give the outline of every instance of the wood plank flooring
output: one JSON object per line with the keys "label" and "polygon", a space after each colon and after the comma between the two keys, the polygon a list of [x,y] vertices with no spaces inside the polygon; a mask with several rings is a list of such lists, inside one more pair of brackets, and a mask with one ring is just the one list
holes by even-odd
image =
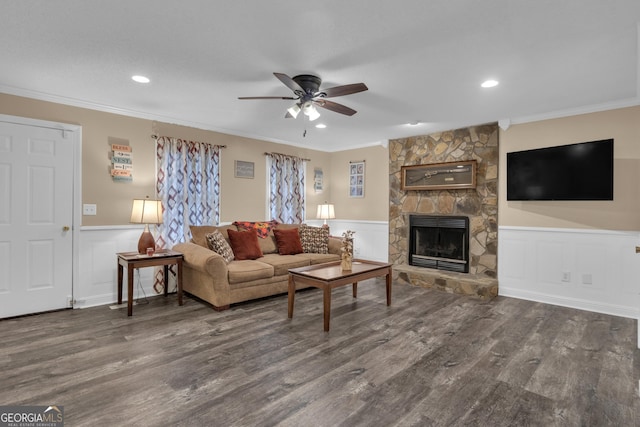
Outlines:
{"label": "wood plank flooring", "polygon": [[636,349],[636,324],[634,320],[502,297],[486,302],[397,283],[394,287],[392,307],[385,306],[384,280],[372,279],[359,284],[357,300],[352,298],[350,286],[333,290],[331,332],[323,333],[321,292],[315,288],[297,292],[293,320],[287,320],[287,295],[236,305],[226,312],[216,312],[198,300],[186,297],[184,306],[178,306],[176,296],[150,298],[149,305],[136,305],[130,319],[124,310],[112,310],[107,306],[50,313],[0,321],[0,405],[64,405],[67,426],[459,426],[640,426],[640,399],[637,392],[640,375],[640,350]]}

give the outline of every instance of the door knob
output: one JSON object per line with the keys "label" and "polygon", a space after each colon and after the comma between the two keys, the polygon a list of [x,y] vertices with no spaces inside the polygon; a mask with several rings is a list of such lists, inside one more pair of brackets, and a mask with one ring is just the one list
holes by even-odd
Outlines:
{"label": "door knob", "polygon": [[65,232],[70,230],[70,227],[68,226],[64,226],[63,225],[62,230]]}

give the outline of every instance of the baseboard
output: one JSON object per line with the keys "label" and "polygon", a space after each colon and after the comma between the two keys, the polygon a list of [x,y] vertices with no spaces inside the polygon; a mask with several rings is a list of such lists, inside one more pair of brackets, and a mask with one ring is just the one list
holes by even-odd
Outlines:
{"label": "baseboard", "polygon": [[[117,302],[117,294],[111,293],[106,294],[94,295],[88,297],[76,299],[73,309],[79,309],[116,304]],[[157,294],[154,290],[152,286],[146,287],[145,285],[143,294],[138,287],[134,289],[134,300],[148,298],[149,298],[165,294]],[[127,291],[126,286],[123,286],[123,304],[127,302],[127,297],[126,295]],[[170,287],[168,291],[172,291]]]}
{"label": "baseboard", "polygon": [[597,303],[592,301],[575,298],[567,298],[554,295],[545,294],[533,291],[528,291],[510,287],[501,280],[498,291],[498,296],[504,296],[561,306],[611,315],[635,319],[640,318],[640,310],[629,307],[603,303]]}

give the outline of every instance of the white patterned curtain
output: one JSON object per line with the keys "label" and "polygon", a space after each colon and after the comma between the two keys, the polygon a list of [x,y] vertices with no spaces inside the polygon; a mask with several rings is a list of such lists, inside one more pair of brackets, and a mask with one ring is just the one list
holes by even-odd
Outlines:
{"label": "white patterned curtain", "polygon": [[271,219],[276,220],[282,223],[293,224],[299,224],[304,222],[305,214],[305,160],[297,157],[274,153],[267,154],[269,162],[270,213]]}
{"label": "white patterned curtain", "polygon": [[163,210],[163,222],[159,228],[161,241],[165,247],[170,248],[177,243],[186,241],[191,238],[189,225],[217,225],[219,221],[219,196],[220,192],[219,171],[220,146],[204,143],[166,137],[160,137],[157,141],[157,195],[162,200]]}
{"label": "white patterned curtain", "polygon": [[[189,225],[217,225],[219,221],[219,203],[220,187],[219,170],[220,146],[204,143],[166,137],[158,137],[156,146],[157,168],[156,190],[163,207],[163,223],[158,227],[159,234],[156,240],[159,248],[172,248],[176,243],[188,241],[191,237]],[[163,290],[161,268],[155,276],[154,290],[159,293]]]}

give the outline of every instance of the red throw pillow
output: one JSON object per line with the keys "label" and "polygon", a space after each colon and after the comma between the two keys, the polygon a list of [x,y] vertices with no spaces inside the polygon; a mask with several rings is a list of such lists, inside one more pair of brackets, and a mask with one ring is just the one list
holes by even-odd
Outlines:
{"label": "red throw pillow", "polygon": [[236,231],[229,229],[228,234],[231,246],[236,260],[253,260],[262,257],[263,255],[258,242],[257,233],[255,229],[244,231]]}
{"label": "red throw pillow", "polygon": [[274,229],[273,232],[275,237],[278,250],[280,255],[293,255],[303,253],[303,249],[297,227],[291,229]]}

